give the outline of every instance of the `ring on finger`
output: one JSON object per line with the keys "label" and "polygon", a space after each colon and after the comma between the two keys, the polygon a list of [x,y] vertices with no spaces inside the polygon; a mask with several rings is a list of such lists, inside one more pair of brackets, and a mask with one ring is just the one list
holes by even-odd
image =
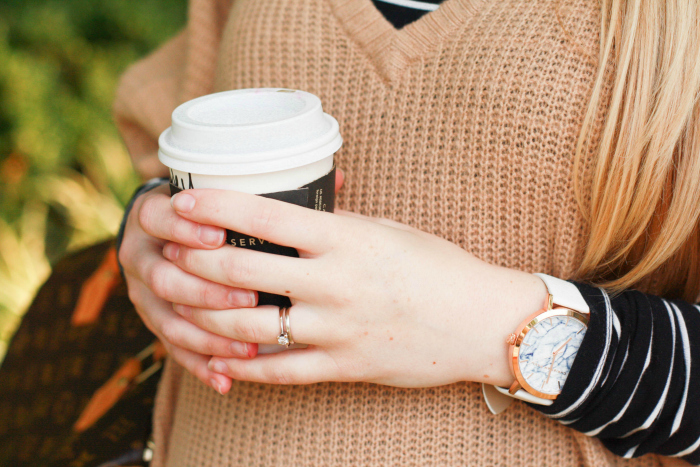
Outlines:
{"label": "ring on finger", "polygon": [[291,330],[290,319],[291,307],[285,307],[284,310],[284,322],[285,326],[284,330],[287,336],[289,341],[289,345],[293,345],[295,343],[293,339]]}
{"label": "ring on finger", "polygon": [[287,349],[292,342],[291,337],[288,331],[288,307],[280,307],[279,312],[280,333],[277,338],[277,344],[285,346]]}

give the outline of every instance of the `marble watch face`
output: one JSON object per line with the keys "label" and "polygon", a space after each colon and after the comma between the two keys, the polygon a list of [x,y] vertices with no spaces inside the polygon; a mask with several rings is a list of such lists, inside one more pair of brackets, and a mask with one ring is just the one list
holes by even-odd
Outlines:
{"label": "marble watch face", "polygon": [[527,383],[531,388],[542,393],[555,396],[560,393],[579,349],[586,331],[586,325],[574,317],[570,316],[553,316],[541,320],[526,333],[520,346],[518,357],[520,372]]}

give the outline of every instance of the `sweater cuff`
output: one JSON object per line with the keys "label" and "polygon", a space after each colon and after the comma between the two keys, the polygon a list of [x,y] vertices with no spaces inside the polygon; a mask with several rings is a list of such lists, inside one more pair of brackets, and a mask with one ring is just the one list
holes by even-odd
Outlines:
{"label": "sweater cuff", "polygon": [[[147,182],[139,187],[132,196],[125,208],[123,217],[115,240],[117,256],[119,259],[119,251],[123,240],[124,232],[128,217],[132,209],[137,198],[145,193],[154,189],[164,184],[169,182],[169,179],[164,177],[149,179]],[[119,271],[124,279],[124,272],[121,263],[118,261]]]}

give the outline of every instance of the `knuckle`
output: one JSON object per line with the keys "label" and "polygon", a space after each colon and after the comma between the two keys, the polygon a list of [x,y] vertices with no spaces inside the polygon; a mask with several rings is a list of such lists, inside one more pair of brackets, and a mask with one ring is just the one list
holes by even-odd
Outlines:
{"label": "knuckle", "polygon": [[268,371],[267,378],[270,382],[274,384],[285,385],[293,384],[294,379],[290,372],[284,367],[275,365],[271,367]]}
{"label": "knuckle", "polygon": [[225,338],[218,337],[214,339],[206,339],[203,348],[203,355],[220,356],[230,356],[229,344],[229,340]]}
{"label": "knuckle", "polygon": [[216,332],[219,330],[217,325],[210,315],[210,313],[204,310],[193,309],[189,320],[194,324],[195,324],[199,327],[212,332]]}
{"label": "knuckle", "polygon": [[197,301],[196,305],[206,308],[214,308],[212,305],[212,300],[211,296],[210,285],[205,285],[205,286],[198,288],[197,297]]}
{"label": "knuckle", "polygon": [[254,274],[254,267],[250,260],[239,258],[234,259],[236,260],[230,261],[222,260],[221,266],[225,272],[225,276],[228,282],[231,284],[244,286],[250,282]]}
{"label": "knuckle", "polygon": [[160,333],[166,341],[172,343],[170,344],[178,345],[181,336],[176,322],[163,322],[160,326]]}
{"label": "knuckle", "polygon": [[132,252],[131,242],[123,241],[119,249],[118,256],[118,261],[125,270],[131,269],[129,267],[131,264],[131,258],[133,257]]}
{"label": "knuckle", "polygon": [[179,255],[176,263],[186,270],[191,271],[195,270],[195,252],[191,249],[183,245],[180,245],[179,250]]}
{"label": "knuckle", "polygon": [[147,283],[149,287],[154,293],[157,296],[161,298],[167,298],[169,292],[167,274],[167,264],[163,262],[156,265],[151,269],[147,276]]}
{"label": "knuckle", "polygon": [[273,205],[270,203],[264,203],[263,207],[252,217],[252,229],[253,233],[257,234],[264,238],[270,232],[280,223],[280,211],[278,207]]}
{"label": "knuckle", "polygon": [[151,270],[152,266],[151,263],[144,261],[134,263],[132,276],[144,283],[146,287],[149,287],[150,282]]}
{"label": "knuckle", "polygon": [[219,355],[221,354],[219,342],[208,339],[203,341],[203,344],[200,352],[204,355]]}
{"label": "knuckle", "polygon": [[242,320],[234,326],[235,337],[239,340],[246,342],[254,343],[258,343],[263,342],[262,334],[259,330],[255,324],[247,320]]}
{"label": "knuckle", "polygon": [[195,236],[196,237],[192,223],[184,219],[177,219],[170,223],[170,227],[169,230],[172,241],[177,241],[181,243],[197,243]]}
{"label": "knuckle", "polygon": [[149,233],[153,231],[152,227],[154,224],[154,219],[157,214],[157,207],[156,198],[152,196],[146,196],[146,197],[141,204],[138,213],[138,217],[139,223],[144,230]]}
{"label": "knuckle", "polygon": [[214,309],[221,309],[226,308],[226,297],[221,287],[213,283],[208,283],[199,289],[198,296],[199,304],[205,308]]}

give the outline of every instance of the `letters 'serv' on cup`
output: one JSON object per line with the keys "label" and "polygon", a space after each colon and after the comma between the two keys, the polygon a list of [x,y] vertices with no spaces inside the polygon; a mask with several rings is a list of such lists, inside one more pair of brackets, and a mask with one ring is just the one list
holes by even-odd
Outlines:
{"label": "letters 'serv' on cup", "polygon": [[[332,156],[343,145],[337,121],[323,111],[320,99],[314,95],[306,92],[284,89],[264,88],[236,90],[212,94],[188,101],[176,108],[172,115],[172,126],[162,133],[159,140],[159,160],[170,169],[171,194],[190,188],[209,188],[234,190],[268,197],[318,210],[333,212],[334,205],[335,169]],[[297,257],[297,252],[292,248],[271,244],[265,240],[227,231],[227,243],[234,246]],[[279,306],[289,306],[288,298],[260,292],[260,304],[273,304]]]}

